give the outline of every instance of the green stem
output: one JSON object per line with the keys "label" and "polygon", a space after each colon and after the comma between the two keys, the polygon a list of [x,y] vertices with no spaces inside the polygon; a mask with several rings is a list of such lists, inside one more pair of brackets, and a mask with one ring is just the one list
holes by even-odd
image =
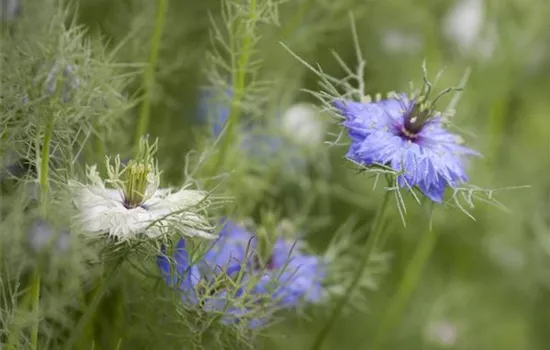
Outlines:
{"label": "green stem", "polygon": [[46,206],[47,198],[49,190],[49,184],[48,180],[49,170],[50,146],[53,133],[54,122],[52,120],[47,123],[45,128],[42,149],[39,180],[41,197],[40,197],[43,210],[44,211]]}
{"label": "green stem", "polygon": [[[40,164],[39,182],[40,188],[40,204],[42,215],[46,215],[47,205],[47,198],[49,190],[49,184],[48,180],[49,169],[50,147],[51,141],[53,134],[54,120],[52,119],[46,124],[44,132]],[[29,291],[23,298],[21,303],[22,307],[26,309],[30,308],[34,318],[31,330],[30,338],[31,344],[31,349],[36,349],[38,342],[39,318],[39,307],[41,276],[38,266],[33,273]],[[10,334],[8,341],[8,349],[15,349],[19,346],[20,328],[15,320],[16,324]]]}
{"label": "green stem", "polygon": [[140,138],[146,133],[148,127],[150,116],[151,93],[154,87],[155,79],[155,75],[159,54],[162,35],[165,25],[165,21],[168,4],[168,0],[158,0],[157,12],[156,17],[155,26],[151,42],[149,64],[144,73],[143,83],[144,87],[144,92],[143,101],[140,107],[140,110],[135,142],[136,147],[134,152],[138,153],[139,142]]}
{"label": "green stem", "polygon": [[40,294],[41,276],[39,271],[37,267],[34,273],[30,292],[31,295],[32,309],[34,320],[33,326],[31,332],[31,349],[36,350],[38,345],[38,339],[39,317],[39,302]]}
{"label": "green stem", "polygon": [[[53,119],[46,124],[44,134],[42,149],[39,181],[40,187],[40,203],[43,215],[46,216],[47,204],[47,199],[49,192],[49,169],[50,147],[53,133],[54,121]],[[30,335],[31,345],[31,349],[37,349],[38,343],[39,319],[39,310],[40,292],[41,278],[39,268],[37,266],[33,274],[30,295],[31,309],[34,317]]]}
{"label": "green stem", "polygon": [[101,280],[99,287],[95,291],[92,299],[90,303],[84,312],[84,313],[71,333],[71,335],[64,347],[64,349],[68,350],[72,350],[74,345],[78,340],[81,334],[87,326],[89,322],[94,315],[97,308],[110,282],[123,261],[123,257],[118,259],[110,273],[106,276],[104,280]]}
{"label": "green stem", "polygon": [[339,317],[360,280],[363,275],[365,269],[368,265],[373,253],[377,247],[382,234],[383,223],[385,215],[389,202],[390,192],[386,190],[381,204],[376,214],[371,231],[365,245],[365,252],[354,277],[351,283],[345,293],[339,301],[332,313],[328,321],[318,334],[310,350],[320,350],[325,339]]}
{"label": "green stem", "polygon": [[389,303],[388,309],[381,320],[379,328],[375,338],[374,345],[376,349],[385,342],[386,336],[401,315],[412,293],[416,287],[419,281],[424,268],[436,244],[438,236],[436,232],[431,229],[426,229],[413,254],[413,256],[398,286],[396,293]]}
{"label": "green stem", "polygon": [[313,0],[304,0],[301,5],[298,9],[295,14],[290,20],[288,26],[286,26],[281,35],[283,40],[287,39],[290,35],[294,34],[294,32],[302,22],[303,19],[308,11],[310,6],[313,2]]}
{"label": "green stem", "polygon": [[[253,43],[253,39],[252,35],[247,33],[244,37],[242,43],[241,54],[238,59],[237,66],[232,70],[235,72],[232,76],[233,94],[233,98],[231,102],[231,109],[228,117],[226,130],[223,136],[223,140],[221,146],[221,151],[215,169],[216,173],[218,171],[224,160],[234,135],[234,129],[239,123],[241,112],[241,102],[244,97],[247,67],[251,56],[251,47]],[[253,25],[255,24],[256,12],[257,4],[256,0],[250,0],[250,8],[247,21]],[[253,31],[254,27],[247,30]]]}

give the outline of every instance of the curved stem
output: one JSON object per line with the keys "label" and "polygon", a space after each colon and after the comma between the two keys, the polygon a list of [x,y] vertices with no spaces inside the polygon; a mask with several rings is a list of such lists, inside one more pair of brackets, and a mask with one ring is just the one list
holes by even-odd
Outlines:
{"label": "curved stem", "polygon": [[138,153],[139,140],[146,132],[148,127],[150,116],[151,93],[153,89],[155,81],[155,75],[159,54],[162,35],[165,24],[165,19],[168,6],[168,0],[158,0],[158,3],[154,30],[151,42],[149,62],[148,66],[144,73],[143,81],[144,91],[143,101],[140,107],[140,110],[135,142],[136,147],[134,152]]}
{"label": "curved stem", "polygon": [[313,350],[320,350],[326,337],[339,317],[360,280],[376,248],[381,237],[385,213],[387,209],[390,195],[390,191],[386,191],[381,204],[376,214],[370,234],[365,244],[365,252],[354,277],[351,283],[333,311],[328,321],[319,333],[310,349]]}
{"label": "curved stem", "polygon": [[381,320],[379,328],[374,341],[374,347],[376,348],[382,345],[386,339],[386,336],[401,315],[411,295],[419,281],[425,265],[429,258],[436,244],[438,236],[436,232],[430,228],[423,233],[411,260],[398,286],[397,291],[389,303],[388,309]]}

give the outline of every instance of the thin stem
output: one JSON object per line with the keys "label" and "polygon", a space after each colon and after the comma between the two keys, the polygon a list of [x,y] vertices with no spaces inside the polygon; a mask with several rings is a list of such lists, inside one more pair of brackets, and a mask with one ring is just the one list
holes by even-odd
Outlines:
{"label": "thin stem", "polygon": [[295,30],[299,27],[313,2],[313,0],[304,0],[301,5],[296,12],[294,16],[290,19],[289,24],[283,31],[281,36],[283,40],[288,38],[289,36],[294,34]]}
{"label": "thin stem", "polygon": [[45,129],[44,134],[41,159],[39,180],[41,197],[40,197],[43,210],[45,210],[49,188],[49,184],[48,180],[49,170],[50,146],[53,133],[54,121],[50,120],[46,125]]}
{"label": "thin stem", "polygon": [[31,349],[36,350],[38,345],[38,339],[39,317],[39,302],[40,294],[41,276],[39,271],[37,267],[33,275],[32,283],[30,292],[32,305],[32,311],[34,319],[33,326],[31,332]]}
{"label": "thin stem", "polygon": [[[40,204],[43,216],[46,214],[47,206],[47,198],[49,190],[49,169],[50,147],[51,141],[53,134],[54,120],[52,119],[45,125],[40,163],[39,183],[40,189]],[[35,318],[32,325],[30,337],[31,343],[31,349],[36,349],[38,342],[39,318],[39,305],[41,278],[38,266],[33,273],[29,291],[23,298],[21,304],[25,309],[30,308],[32,313]],[[16,349],[19,345],[20,329],[17,324],[10,333],[8,341],[8,349]]]}
{"label": "thin stem", "polygon": [[425,230],[409,264],[402,279],[399,284],[396,293],[389,303],[388,309],[382,319],[377,333],[375,339],[374,344],[375,348],[379,347],[385,342],[387,334],[395,324],[401,315],[412,293],[415,289],[419,281],[425,266],[436,244],[438,236],[436,232],[430,228]]}
{"label": "thin stem", "polygon": [[110,273],[108,274],[104,280],[102,280],[99,286],[96,290],[90,303],[84,312],[84,313],[71,333],[71,335],[64,347],[67,350],[71,350],[83,331],[87,326],[90,320],[93,316],[110,282],[113,278],[116,272],[122,263],[124,259],[122,257],[118,259]]}
{"label": "thin stem", "polygon": [[332,313],[328,321],[319,333],[310,349],[313,350],[318,350],[322,347],[324,340],[339,317],[364,273],[365,268],[366,268],[379,241],[382,234],[383,223],[386,211],[389,203],[390,191],[386,191],[381,204],[376,214],[371,231],[365,245],[365,252],[354,277],[346,292],[339,301]]}
{"label": "thin stem", "polygon": [[148,127],[150,116],[151,93],[153,89],[155,81],[155,75],[159,54],[162,35],[165,25],[165,21],[168,4],[168,0],[158,0],[157,12],[156,17],[155,26],[151,42],[149,62],[147,69],[145,70],[143,79],[144,93],[143,100],[140,109],[138,124],[135,141],[136,148],[134,152],[138,153],[139,142],[140,138],[146,133]]}
{"label": "thin stem", "polygon": [[[222,164],[232,140],[235,128],[239,123],[241,112],[241,105],[245,90],[245,85],[247,68],[251,55],[253,40],[252,34],[248,32],[244,37],[242,43],[242,52],[237,62],[237,66],[233,70],[237,74],[232,74],[233,96],[231,103],[231,109],[227,121],[227,126],[224,134],[222,134],[223,140],[221,146],[221,151],[215,168],[216,172]],[[255,24],[257,1],[255,0],[250,0],[250,8],[247,20],[251,25]],[[251,27],[250,31],[254,31]]]}
{"label": "thin stem", "polygon": [[[42,149],[39,180],[40,188],[40,203],[43,215],[46,216],[47,204],[47,199],[49,192],[49,170],[50,148],[54,124],[54,120],[52,119],[48,121],[45,127]],[[39,319],[39,312],[40,292],[41,278],[39,268],[36,267],[33,275],[30,293],[31,310],[34,318],[30,336],[31,344],[31,349],[37,349],[38,343]]]}

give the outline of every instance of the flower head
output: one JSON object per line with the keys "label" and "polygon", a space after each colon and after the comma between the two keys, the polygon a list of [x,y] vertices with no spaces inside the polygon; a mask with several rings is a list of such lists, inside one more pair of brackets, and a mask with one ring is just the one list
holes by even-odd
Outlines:
{"label": "flower head", "polygon": [[[80,212],[78,216],[78,220],[84,230],[90,233],[107,233],[118,240],[123,241],[143,234],[151,238],[160,237],[169,231],[179,230],[183,235],[215,238],[207,232],[210,227],[203,212],[208,204],[206,191],[190,190],[185,187],[178,189],[159,189],[159,172],[153,160],[154,148],[148,148],[148,143],[143,143],[141,149],[148,149],[140,153],[136,159],[131,161],[122,170],[119,157],[115,158],[115,167],[109,166],[109,179],[105,181],[100,178],[95,165],[87,168],[87,174],[90,184],[82,184],[72,180],[71,185],[74,190],[75,203]],[[113,184],[115,188],[106,188],[105,183]]]}
{"label": "flower head", "polygon": [[425,336],[430,343],[445,347],[452,347],[457,344],[458,336],[458,328],[455,324],[445,320],[443,321],[430,323],[426,328],[425,332]]}
{"label": "flower head", "polygon": [[[239,264],[231,267],[227,264],[217,265],[216,261],[224,261],[223,256],[230,256],[231,252],[222,252],[219,260],[215,255],[206,256],[193,264],[185,247],[185,243],[183,239],[178,242],[174,256],[175,264],[175,271],[172,271],[172,266],[163,248],[162,254],[157,259],[157,264],[166,282],[169,286],[177,287],[182,292],[182,300],[186,305],[198,306],[205,312],[221,315],[221,321],[226,324],[239,323],[248,318],[246,325],[250,328],[255,328],[263,324],[263,317],[253,317],[253,309],[259,300],[251,296],[245,295],[246,284],[243,279],[248,277],[242,274],[240,282],[235,273],[239,270],[241,261],[236,260]],[[221,245],[217,247],[223,250],[225,246]]]}
{"label": "flower head", "polygon": [[56,228],[46,221],[40,218],[33,221],[29,230],[29,242],[31,247],[35,252],[39,252],[50,245],[58,252],[67,250],[69,243],[69,231],[64,229],[62,230]]}
{"label": "flower head", "polygon": [[326,273],[321,259],[317,256],[307,254],[303,254],[301,242],[295,242],[281,238],[279,238],[275,243],[272,251],[264,268],[264,274],[260,282],[256,287],[258,291],[271,293],[274,299],[278,301],[283,307],[295,307],[299,305],[302,300],[312,303],[321,301],[323,288],[322,283]]}
{"label": "flower head", "polygon": [[498,36],[496,23],[486,20],[485,7],[486,5],[484,0],[457,0],[454,5],[446,15],[443,21],[443,31],[448,38],[452,40],[459,50],[461,52],[465,54],[473,54],[482,59],[488,59],[492,58],[496,47],[498,43]]}
{"label": "flower head", "polygon": [[[297,104],[292,106],[283,113],[278,113],[268,125],[245,117],[243,122],[237,126],[239,135],[238,141],[240,149],[253,159],[264,163],[266,159],[279,159],[284,153],[283,165],[288,173],[298,173],[304,170],[307,164],[304,149],[308,148],[312,149],[324,139],[325,125],[320,119],[313,107],[305,104]],[[230,112],[228,104],[223,102],[231,99],[233,93],[228,89],[225,93],[222,101],[214,99],[212,90],[206,90],[201,93],[199,107],[199,118],[203,121],[208,121],[212,136],[217,137],[221,134],[228,120]]]}
{"label": "flower head", "polygon": [[299,145],[302,145],[308,147],[315,147],[320,145],[324,139],[326,126],[321,120],[317,111],[311,104],[299,103],[291,106],[285,111],[281,119],[282,127],[285,134]]}
{"label": "flower head", "polygon": [[337,111],[346,118],[343,124],[352,140],[346,157],[362,165],[385,165],[400,173],[399,182],[401,187],[412,187],[417,186],[424,195],[435,202],[442,202],[446,186],[455,187],[468,179],[463,162],[465,156],[480,154],[462,145],[462,138],[446,130],[442,115],[434,110],[433,103],[427,102],[427,95],[409,98],[404,94],[399,95],[391,94],[387,99],[376,102],[358,102],[338,100],[333,103]]}
{"label": "flower head", "polygon": [[6,21],[6,22],[15,20],[16,18],[20,16],[21,12],[21,7],[20,0],[0,0],[0,21]]}
{"label": "flower head", "polygon": [[[263,311],[270,310],[270,306],[287,308],[299,306],[300,301],[315,302],[320,301],[324,271],[319,257],[303,254],[298,244],[278,238],[265,260],[259,254],[258,237],[232,221],[226,219],[217,239],[211,245],[206,253],[193,263],[190,264],[184,241],[179,241],[174,258],[177,275],[172,274],[169,259],[164,255],[159,256],[157,263],[168,285],[177,284],[183,295],[183,301],[190,304],[199,305],[206,311],[225,312],[223,319],[224,323],[240,322],[240,319],[255,311],[259,305]],[[256,327],[264,323],[263,317],[251,317],[249,327]]]}
{"label": "flower head", "polygon": [[76,89],[77,89],[82,85],[77,73],[77,66],[60,59],[54,61],[53,64],[49,62],[40,62],[38,69],[38,74],[35,78],[35,82],[42,84],[45,95],[59,97],[63,103],[68,103],[72,98]]}

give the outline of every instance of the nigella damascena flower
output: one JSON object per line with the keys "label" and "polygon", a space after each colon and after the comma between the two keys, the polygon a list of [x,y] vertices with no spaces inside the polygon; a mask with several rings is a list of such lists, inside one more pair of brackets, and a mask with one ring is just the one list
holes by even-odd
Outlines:
{"label": "nigella damascena flower", "polygon": [[408,97],[404,94],[390,94],[387,99],[376,102],[360,102],[337,100],[333,102],[334,107],[345,119],[343,126],[347,128],[352,142],[346,155],[349,159],[362,165],[385,165],[400,173],[399,182],[401,187],[411,188],[416,186],[427,197],[435,202],[442,202],[446,186],[453,187],[469,180],[463,162],[465,156],[480,154],[462,145],[462,138],[446,130],[443,116],[434,110],[434,105],[426,102],[427,96]]}
{"label": "nigella damascena flower", "polygon": [[488,59],[492,57],[496,47],[498,39],[497,29],[495,23],[486,20],[484,0],[458,0],[452,8],[444,18],[443,25],[443,30],[447,37],[454,41],[460,51],[464,53],[473,53],[478,55],[482,59]]}
{"label": "nigella damascena flower", "polygon": [[264,267],[263,275],[260,281],[256,287],[256,291],[271,294],[273,297],[282,307],[291,308],[299,306],[302,300],[311,303],[315,303],[321,301],[323,293],[323,289],[322,282],[325,277],[326,273],[325,269],[321,260],[318,256],[303,254],[303,243],[280,238],[275,243],[272,251]]}
{"label": "nigella damascena flower", "polygon": [[65,229],[61,229],[57,228],[45,220],[40,218],[34,220],[29,230],[29,243],[32,249],[36,252],[41,252],[44,248],[49,247],[53,248],[56,252],[65,251],[69,246],[69,231]]}
{"label": "nigella damascena flower", "polygon": [[322,292],[322,282],[325,276],[325,267],[320,257],[304,253],[306,245],[302,241],[277,237],[271,247],[262,249],[259,240],[266,239],[253,234],[230,220],[226,220],[222,228],[218,241],[205,256],[209,260],[220,266],[228,266],[228,270],[234,270],[243,265],[243,260],[247,269],[252,275],[259,276],[259,281],[253,288],[255,293],[271,295],[281,307],[297,307],[302,300],[313,303],[320,301]]}
{"label": "nigella damascena flower", "polygon": [[417,53],[423,49],[424,43],[424,38],[420,35],[413,33],[403,31],[396,29],[390,29],[383,32],[381,36],[381,43],[387,53],[394,54],[413,54]]}
{"label": "nigella damascena flower", "polygon": [[60,59],[52,63],[42,62],[38,65],[38,73],[34,80],[38,84],[42,84],[45,94],[52,96],[59,97],[64,104],[71,101],[76,89],[78,89],[81,84],[80,80],[77,74],[77,66],[68,63]]}
{"label": "nigella damascena flower", "polygon": [[4,21],[9,22],[14,20],[21,15],[21,7],[20,0],[0,0],[0,21]]}
{"label": "nigella damascena flower", "polygon": [[[168,258],[164,255],[159,256],[158,265],[169,286],[177,283],[183,294],[183,301],[195,305],[200,305],[205,311],[216,312],[225,311],[224,323],[237,322],[248,313],[253,313],[258,307],[268,313],[273,308],[297,308],[303,301],[315,303],[321,299],[322,291],[322,284],[325,274],[325,269],[319,257],[303,253],[302,244],[281,238],[277,238],[272,249],[266,253],[260,251],[257,237],[242,226],[226,219],[217,239],[213,241],[207,252],[197,261],[190,264],[183,240],[179,242],[174,258],[176,263],[176,274],[171,270]],[[252,317],[249,326],[254,327],[261,325],[265,320],[261,317]],[[223,288],[219,288],[219,279],[230,279],[230,283],[222,283]]]}
{"label": "nigella damascena flower", "polygon": [[299,145],[307,147],[314,147],[318,146],[323,142],[326,130],[326,124],[321,120],[318,112],[312,105],[304,103],[298,103],[289,107],[284,113],[281,118],[282,128],[285,135],[294,142]]}
{"label": "nigella damascena flower", "polygon": [[34,171],[34,164],[26,159],[20,158],[13,152],[8,152],[0,162],[0,181],[7,179],[13,179],[22,177],[32,171]]}
{"label": "nigella damascena flower", "polygon": [[[108,165],[109,179],[105,180],[100,178],[95,165],[87,168],[87,176],[90,184],[83,184],[72,180],[70,184],[74,191],[75,203],[79,211],[78,220],[85,232],[98,234],[105,233],[118,240],[122,241],[142,235],[152,238],[158,237],[168,233],[177,231],[184,235],[191,236],[200,236],[206,238],[215,238],[208,231],[210,226],[204,212],[209,204],[206,191],[190,190],[185,186],[179,189],[159,189],[160,178],[158,169],[153,159],[153,152],[146,142],[142,142],[140,147],[141,152],[136,159],[130,160],[122,170],[119,156],[115,160],[115,166]],[[105,187],[106,182],[113,184],[114,188]]]}
{"label": "nigella damascena flower", "polygon": [[[187,305],[200,307],[203,311],[220,317],[221,322],[228,324],[239,323],[244,324],[249,328],[256,328],[262,325],[268,315],[266,309],[262,310],[266,313],[260,316],[254,313],[254,309],[266,298],[260,298],[250,295],[246,291],[247,274],[237,274],[241,267],[243,257],[237,251],[235,256],[230,258],[223,264],[216,264],[216,258],[204,257],[197,262],[191,262],[184,240],[182,238],[178,243],[174,255],[175,269],[173,269],[170,260],[165,254],[164,246],[161,254],[157,259],[157,264],[167,284],[180,290],[183,302]],[[215,246],[223,251],[221,255],[231,255],[231,249],[218,243]]]}
{"label": "nigella damascena flower", "polygon": [[456,345],[458,338],[458,327],[454,323],[444,320],[446,321],[433,322],[428,324],[425,331],[425,337],[427,341],[433,344],[444,347],[452,347]]}
{"label": "nigella damascena flower", "polygon": [[[318,146],[324,139],[326,127],[313,106],[303,103],[298,103],[291,106],[282,113],[278,113],[270,124],[264,125],[245,116],[242,124],[238,126],[239,130],[241,147],[253,156],[260,156],[263,161],[266,156],[272,158],[286,147],[293,149],[288,154],[299,155],[299,150],[295,146],[310,148]],[[199,118],[204,121],[208,121],[213,137],[218,137],[223,130],[228,120],[230,111],[228,106],[232,97],[232,91],[227,89],[222,100],[216,100],[212,91],[206,89],[200,94],[199,113]],[[302,157],[294,156],[290,162],[294,168],[298,168],[304,163]],[[273,134],[264,133],[263,129],[275,130],[280,132]]]}

